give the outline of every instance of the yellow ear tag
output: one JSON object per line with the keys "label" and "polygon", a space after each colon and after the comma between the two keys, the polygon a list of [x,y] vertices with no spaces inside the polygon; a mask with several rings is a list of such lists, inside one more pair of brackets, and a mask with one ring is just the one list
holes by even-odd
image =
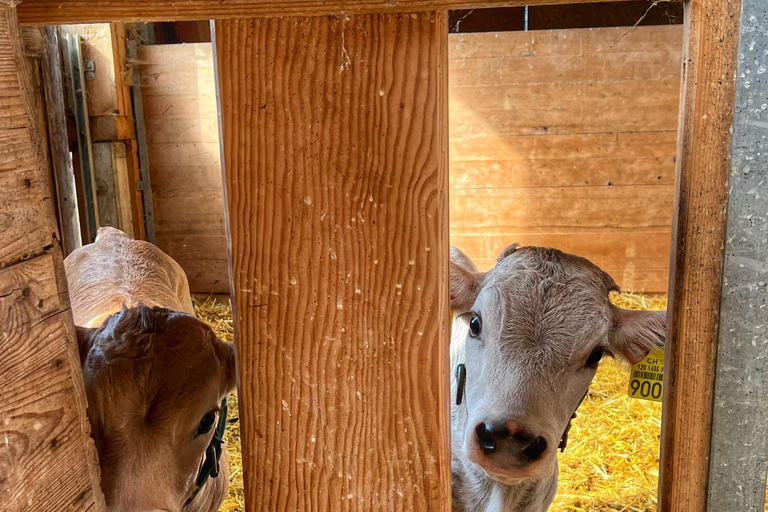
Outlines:
{"label": "yellow ear tag", "polygon": [[635,364],[631,368],[630,379],[628,389],[628,395],[630,398],[647,400],[661,402],[663,395],[664,347],[654,349],[642,360]]}

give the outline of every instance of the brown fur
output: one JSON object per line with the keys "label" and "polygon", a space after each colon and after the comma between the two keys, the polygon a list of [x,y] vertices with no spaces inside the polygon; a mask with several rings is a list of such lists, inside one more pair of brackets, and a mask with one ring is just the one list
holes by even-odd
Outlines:
{"label": "brown fur", "polygon": [[[198,435],[197,426],[204,415],[218,409],[219,401],[236,386],[234,347],[218,340],[212,330],[194,316],[186,277],[178,264],[152,244],[128,239],[122,232],[113,228],[101,228],[95,243],[76,250],[65,261],[73,313],[78,329],[78,340],[88,401],[88,412],[102,470],[102,486],[109,510],[117,512],[178,511],[193,491],[196,477],[214,430]],[[227,459],[225,450],[220,460],[221,472],[217,478],[209,480],[184,512],[212,512],[218,509],[226,494],[228,479]]]}

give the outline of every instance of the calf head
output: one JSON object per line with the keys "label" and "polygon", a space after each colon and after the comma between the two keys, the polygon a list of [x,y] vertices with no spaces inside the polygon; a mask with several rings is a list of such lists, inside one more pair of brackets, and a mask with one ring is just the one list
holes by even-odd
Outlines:
{"label": "calf head", "polygon": [[233,346],[219,340],[208,326],[190,315],[159,308],[137,307],[122,310],[108,318],[98,329],[78,328],[78,337],[93,437],[99,454],[103,489],[109,510],[117,512],[179,511],[195,489],[196,477],[218,421],[220,401],[236,386],[236,369]]}
{"label": "calf head", "polygon": [[624,310],[611,305],[608,294],[619,289],[610,276],[585,259],[552,249],[512,245],[503,251],[492,271],[479,273],[461,252],[452,247],[450,278],[452,311],[468,323],[467,336],[458,350],[452,349],[453,364],[465,363],[466,372],[465,402],[467,422],[464,428],[463,452],[465,457],[482,468],[491,478],[510,485],[529,478],[539,479],[551,476],[556,466],[556,451],[572,415],[586,392],[603,355],[615,355],[633,363],[642,359],[653,348],[664,344],[666,313]]}

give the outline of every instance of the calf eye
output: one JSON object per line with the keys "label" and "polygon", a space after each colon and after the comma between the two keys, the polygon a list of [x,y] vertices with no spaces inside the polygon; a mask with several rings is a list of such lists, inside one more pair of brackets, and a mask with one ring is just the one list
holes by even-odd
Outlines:
{"label": "calf eye", "polygon": [[470,337],[478,337],[481,332],[481,327],[482,327],[480,318],[474,313],[469,323]]}
{"label": "calf eye", "polygon": [[197,435],[201,435],[206,434],[211,431],[214,425],[216,418],[216,411],[211,411],[204,416],[199,423],[197,431]]}
{"label": "calf eye", "polygon": [[590,355],[587,360],[587,366],[596,366],[602,358],[604,354],[604,350],[594,350]]}

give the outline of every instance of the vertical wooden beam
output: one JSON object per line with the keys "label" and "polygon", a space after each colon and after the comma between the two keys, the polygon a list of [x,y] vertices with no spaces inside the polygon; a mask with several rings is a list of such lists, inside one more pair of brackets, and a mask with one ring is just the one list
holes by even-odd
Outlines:
{"label": "vertical wooden beam", "polygon": [[0,355],[0,500],[2,509],[14,512],[50,510],[100,512],[106,507],[99,486],[99,471],[95,447],[90,437],[76,338],[68,301],[66,282],[48,181],[49,175],[34,112],[34,101],[21,52],[14,0],[0,0],[0,163]]}
{"label": "vertical wooden beam", "polygon": [[768,154],[766,140],[768,132],[768,110],[764,106],[768,98],[768,77],[764,74],[768,49],[768,11],[762,0],[743,0],[742,5],[738,59],[727,229],[715,389],[715,402],[710,453],[711,457],[707,508],[709,512],[732,510],[757,512],[764,510],[768,464],[768,404],[763,390],[768,389],[768,374],[764,371],[768,353],[768,308],[764,302],[768,293],[768,218],[764,206],[768,197]]}
{"label": "vertical wooden beam", "polygon": [[245,491],[249,511],[443,510],[450,501],[450,474],[448,392],[447,76],[447,30],[445,13],[298,18],[247,19],[217,22],[215,29],[223,150],[239,365]]}
{"label": "vertical wooden beam", "polygon": [[66,102],[63,89],[62,66],[58,32],[55,27],[45,27],[45,50],[43,56],[44,85],[49,139],[51,148],[51,155],[58,210],[58,220],[60,228],[62,248],[65,257],[75,249],[81,246],[81,237],[77,204],[77,197],[74,185],[72,163],[69,154],[66,121]]}
{"label": "vertical wooden beam", "polygon": [[665,512],[681,511],[700,512],[705,509],[709,463],[709,452],[722,273],[731,149],[731,135],[740,1],[694,0],[685,3],[685,16],[682,87],[678,143],[676,190],[670,281],[670,309],[667,335],[661,457],[659,510]]}

